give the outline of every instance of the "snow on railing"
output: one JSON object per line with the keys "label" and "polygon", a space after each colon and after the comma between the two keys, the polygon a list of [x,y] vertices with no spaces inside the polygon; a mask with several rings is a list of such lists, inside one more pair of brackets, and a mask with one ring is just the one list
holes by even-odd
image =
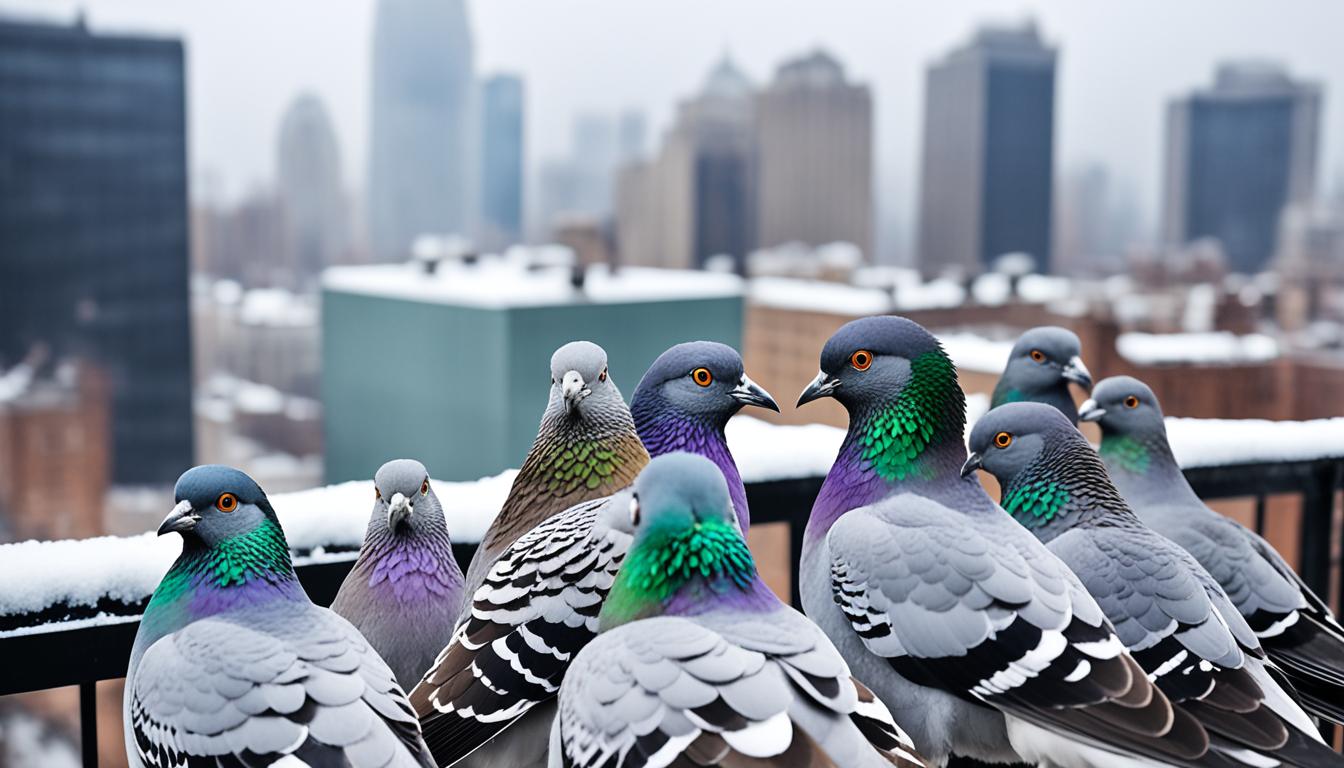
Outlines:
{"label": "snow on railing", "polygon": [[[151,531],[138,536],[0,544],[0,627],[6,618],[40,613],[58,605],[81,609],[86,614],[107,601],[131,606],[147,598],[181,549],[177,537],[158,537]],[[1175,455],[1184,468],[1344,458],[1344,418],[1297,422],[1168,418],[1168,428]],[[293,493],[275,494],[271,499],[300,565],[350,557],[362,540],[374,496],[372,480],[350,482]],[[835,457],[845,431],[826,425],[780,426],[741,415],[728,424],[728,440],[746,484],[824,476]],[[436,493],[445,504],[451,536],[458,543],[478,542],[506,497],[516,469],[472,482],[435,481]],[[971,395],[967,406],[972,422],[986,411],[985,396]],[[82,621],[125,621],[132,617],[104,615]],[[0,632],[0,636],[34,631],[29,627]],[[172,499],[164,498],[165,515]]]}

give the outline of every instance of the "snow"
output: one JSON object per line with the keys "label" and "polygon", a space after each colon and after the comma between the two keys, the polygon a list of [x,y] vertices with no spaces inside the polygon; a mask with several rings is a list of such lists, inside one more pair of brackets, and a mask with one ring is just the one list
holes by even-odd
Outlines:
{"label": "snow", "polygon": [[7,707],[0,715],[0,766],[41,766],[45,768],[78,768],[81,764],[80,756],[73,741],[58,728],[32,714],[13,707]]}
{"label": "snow", "polygon": [[570,267],[555,265],[545,249],[512,248],[503,255],[484,255],[471,265],[458,261],[440,261],[435,274],[427,274],[422,264],[390,264],[332,267],[323,272],[323,285],[327,290],[396,299],[490,308],[567,304],[579,301],[613,303],[733,297],[742,295],[742,281],[736,275],[698,271],[624,267],[614,272],[605,264],[588,267],[582,293],[572,287]]}
{"label": "snow", "polygon": [[15,399],[26,391],[33,378],[33,370],[31,366],[25,363],[20,363],[7,371],[0,373],[0,403]]}
{"label": "snow", "polygon": [[243,324],[249,325],[301,328],[316,326],[318,319],[318,311],[315,303],[308,297],[298,296],[288,290],[274,288],[249,289],[243,294],[238,316]]}
{"label": "snow", "polygon": [[1202,363],[1206,364],[1260,362],[1276,358],[1279,354],[1279,345],[1272,337],[1262,334],[1251,334],[1240,336],[1224,331],[1219,332],[1158,334],[1132,332],[1120,334],[1116,344],[1118,353],[1132,363],[1155,365],[1174,363]]}
{"label": "snow", "polygon": [[752,304],[788,309],[860,316],[889,313],[893,308],[891,294],[879,289],[857,287],[838,282],[778,277],[758,277],[748,281],[747,296]]}
{"label": "snow", "polygon": [[1009,358],[1014,342],[1010,340],[1001,341],[988,339],[974,334],[964,332],[936,333],[943,347],[959,370],[963,370],[997,374],[1002,372]]}
{"label": "snow", "polygon": [[1166,424],[1169,441],[1178,463],[1183,467],[1200,467],[1269,462],[1291,461],[1344,456],[1344,417],[1303,421],[1290,421],[1203,419],[1167,417]]}

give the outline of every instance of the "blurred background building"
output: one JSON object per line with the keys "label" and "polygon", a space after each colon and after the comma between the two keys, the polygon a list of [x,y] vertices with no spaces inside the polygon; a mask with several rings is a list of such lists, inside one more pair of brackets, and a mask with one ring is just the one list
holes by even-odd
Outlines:
{"label": "blurred background building", "polygon": [[482,247],[497,249],[516,243],[522,238],[524,167],[524,87],[521,78],[507,74],[496,74],[485,79],[482,85],[481,104],[482,123],[481,132],[481,217],[480,238]]}
{"label": "blurred background building", "polygon": [[289,287],[312,286],[323,268],[346,259],[350,238],[350,218],[345,198],[338,142],[326,107],[315,94],[305,93],[293,100],[282,118],[277,151],[277,187],[284,255],[275,265],[280,273],[268,282]]}

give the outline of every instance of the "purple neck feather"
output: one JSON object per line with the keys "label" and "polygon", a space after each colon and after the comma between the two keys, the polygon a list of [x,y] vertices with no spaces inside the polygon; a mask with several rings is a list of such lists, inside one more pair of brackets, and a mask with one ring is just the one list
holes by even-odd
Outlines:
{"label": "purple neck feather", "polygon": [[679,451],[697,454],[714,461],[724,475],[740,528],[745,532],[749,526],[750,519],[745,488],[738,469],[726,443],[723,426],[708,423],[704,420],[664,411],[646,418],[640,418],[643,414],[637,415],[637,428],[640,439],[651,457]]}
{"label": "purple neck feather", "polygon": [[369,591],[379,598],[400,603],[421,603],[455,596],[462,588],[463,578],[459,570],[453,567],[451,545],[446,534],[439,535],[415,533],[407,534],[392,534],[384,528],[377,534],[369,537],[356,566],[362,573],[367,574]]}
{"label": "purple neck feather", "polygon": [[698,580],[684,586],[667,599],[659,613],[663,615],[689,617],[719,611],[762,613],[778,609],[783,604],[758,575],[754,572],[750,585],[745,589],[725,579],[720,583],[708,583]]}

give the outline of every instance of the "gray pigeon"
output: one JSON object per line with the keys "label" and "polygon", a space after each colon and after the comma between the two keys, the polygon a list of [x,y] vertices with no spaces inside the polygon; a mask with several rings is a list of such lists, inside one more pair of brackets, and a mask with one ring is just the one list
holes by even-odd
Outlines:
{"label": "gray pigeon", "polygon": [[1123,376],[1104,379],[1081,409],[1081,419],[1098,422],[1102,431],[1101,456],[1115,485],[1141,520],[1188,551],[1218,581],[1259,638],[1270,658],[1287,673],[1305,708],[1313,714],[1344,725],[1344,631],[1324,601],[1312,592],[1266,539],[1206,507],[1186,481],[1168,444],[1162,410],[1152,391],[1138,379]]}
{"label": "gray pigeon", "polygon": [[349,620],[364,635],[393,670],[404,689],[410,690],[432,665],[445,637],[451,636],[462,603],[463,576],[454,556],[443,509],[431,485],[426,467],[418,461],[403,459],[386,462],[375,475],[375,502],[359,557],[332,602],[332,610]]}
{"label": "gray pigeon", "polygon": [[1039,402],[1054,406],[1067,416],[1074,425],[1078,422],[1077,408],[1069,387],[1070,382],[1090,393],[1093,383],[1091,375],[1081,359],[1081,345],[1076,333],[1057,326],[1042,326],[1029,329],[1015,343],[1004,371],[992,393],[991,408],[1007,403],[1023,401]]}
{"label": "gray pigeon", "polygon": [[1146,526],[1135,516],[1109,479],[1099,457],[1078,430],[1054,408],[1041,403],[1011,403],[989,411],[973,428],[964,476],[979,468],[996,476],[1003,490],[1002,506],[1072,568],[1098,602],[1137,661],[1177,707],[1178,716],[1196,718],[1214,738],[1215,747],[1234,760],[1243,754],[1250,765],[1266,765],[1266,758],[1294,765],[1342,764],[1343,760],[1325,745],[1306,714],[1271,675],[1255,635],[1219,585],[1189,553]]}
{"label": "gray pigeon", "polygon": [[633,495],[624,509],[611,505],[602,513],[604,524],[631,532],[634,540],[599,617],[602,633],[578,654],[561,687],[559,713],[553,725],[551,765],[577,768],[695,765],[922,767],[924,763],[883,705],[852,676],[843,658],[814,624],[779,600],[761,580],[738,525],[723,474],[711,460],[684,452],[655,457],[636,481]]}
{"label": "gray pigeon", "polygon": [[1207,753],[1207,736],[1197,723],[1176,720],[1171,705],[1126,650],[1100,608],[1069,568],[994,503],[977,481],[959,476],[966,457],[964,399],[952,362],[932,335],[908,319],[886,316],[850,321],[828,340],[821,354],[821,372],[800,396],[799,405],[827,395],[838,400],[850,413],[850,427],[813,507],[805,534],[799,579],[805,612],[829,635],[854,672],[884,701],[927,759],[941,765],[953,754],[989,762],[1032,762],[1060,766],[1132,765],[1135,760],[1186,763]]}
{"label": "gray pigeon", "polygon": [[[426,738],[441,764],[450,764],[467,754],[472,765],[543,765],[555,695],[571,659],[597,632],[597,613],[628,545],[628,537],[594,524],[600,511],[609,504],[624,505],[619,496],[584,503],[551,517],[515,541],[497,559],[473,597],[451,641],[421,685],[412,692],[411,699],[424,724]],[[719,422],[742,408],[746,397],[773,403],[767,392],[743,383],[740,358],[730,348],[702,342],[674,347],[656,361],[636,391],[633,405],[655,453],[680,448],[711,457],[736,486],[741,484]],[[682,433],[693,437],[680,442],[662,437],[667,424],[683,423]],[[681,366],[688,388],[662,372]],[[745,494],[739,512],[745,513]],[[701,383],[709,373],[709,385]]]}
{"label": "gray pigeon", "polygon": [[414,714],[388,666],[350,622],[310,602],[294,572],[284,534],[264,493],[251,478],[236,469],[211,465],[189,469],[175,484],[176,506],[159,527],[159,534],[180,533],[184,550],[157,587],[142,617],[129,663],[123,710],[128,758],[130,766],[265,765],[433,766]]}

